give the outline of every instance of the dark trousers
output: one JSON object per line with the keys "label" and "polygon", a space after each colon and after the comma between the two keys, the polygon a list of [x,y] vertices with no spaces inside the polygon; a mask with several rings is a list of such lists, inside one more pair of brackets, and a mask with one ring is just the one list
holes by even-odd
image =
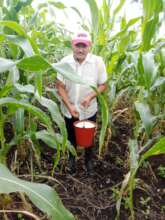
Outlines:
{"label": "dark trousers", "polygon": [[[75,148],[76,148],[76,138],[75,136],[73,123],[79,119],[71,118],[66,118],[65,116],[65,121],[68,134],[68,139]],[[89,160],[91,160],[92,154],[92,147],[88,147],[90,148],[85,148],[85,164],[88,163]],[[90,120],[96,122],[96,113],[95,115],[87,119],[88,120]],[[74,159],[74,157],[71,153],[70,156],[70,158]]]}

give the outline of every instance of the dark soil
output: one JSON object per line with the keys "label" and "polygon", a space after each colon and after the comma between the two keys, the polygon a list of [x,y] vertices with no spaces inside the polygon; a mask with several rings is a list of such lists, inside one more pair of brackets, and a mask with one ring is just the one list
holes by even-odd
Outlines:
{"label": "dark soil", "polygon": [[[83,153],[83,149],[78,149],[77,167],[77,171],[75,175],[70,175],[68,171],[68,163],[65,167],[65,170],[61,173],[60,169],[57,168],[54,174],[56,180],[39,177],[35,176],[35,182],[43,182],[53,187],[59,194],[64,204],[74,215],[77,220],[114,220],[116,215],[116,202],[121,185],[125,175],[129,170],[129,161],[128,140],[131,134],[128,124],[116,124],[116,135],[112,137],[107,147],[105,156],[100,160],[97,156],[97,147],[94,148],[93,166],[94,164],[92,175],[88,176],[85,171]],[[157,168],[161,165],[165,166],[165,155],[161,155],[149,159],[149,161],[145,162],[141,168],[140,168],[137,176],[138,180],[136,188],[134,192],[134,203],[135,219],[138,220],[144,219],[153,220],[165,220],[165,179],[160,175]],[[54,152],[48,148],[47,147],[42,155],[42,166],[40,171],[36,167],[36,174],[38,171],[42,175],[50,176],[53,168],[53,159]],[[125,193],[122,202],[120,218],[122,220],[128,220],[130,216],[128,205],[127,193]],[[30,180],[28,174],[30,173],[25,162],[23,162],[19,170],[14,171],[22,178]],[[8,203],[7,208],[21,208],[22,204],[18,195],[12,194],[12,201]],[[14,214],[8,214],[9,220],[29,220],[31,219],[25,216],[20,217]],[[32,206],[33,212],[40,216],[42,220],[48,220],[41,212]],[[0,214],[0,218],[5,220],[4,215]],[[98,146],[97,139],[96,140],[95,146]]]}

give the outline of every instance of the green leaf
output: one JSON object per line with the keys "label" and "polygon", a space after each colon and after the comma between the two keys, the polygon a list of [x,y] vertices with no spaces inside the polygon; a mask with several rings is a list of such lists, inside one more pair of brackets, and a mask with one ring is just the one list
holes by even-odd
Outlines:
{"label": "green leaf", "polygon": [[22,85],[18,83],[17,83],[15,84],[14,85],[14,86],[19,92],[24,93],[30,93],[34,94],[35,90],[34,86],[30,84],[24,85]]}
{"label": "green leaf", "polygon": [[35,55],[30,57],[24,58],[21,60],[17,62],[17,64],[18,68],[29,71],[46,71],[49,67],[50,69],[50,65],[42,56],[38,55]]}
{"label": "green leaf", "polygon": [[99,12],[98,7],[95,0],[85,0],[88,4],[90,9],[92,24],[91,26],[93,29],[94,38],[96,38],[98,33],[98,28],[99,16]]}
{"label": "green leaf", "polygon": [[14,62],[11,60],[3,58],[0,58],[0,73],[2,73],[6,71],[7,71],[12,68],[16,65],[15,62]]}
{"label": "green leaf", "polygon": [[45,130],[42,130],[35,133],[36,138],[41,140],[45,143],[50,147],[54,149],[57,149],[57,145],[59,144],[58,140],[57,140],[55,135],[50,134],[49,132]]}
{"label": "green leaf", "polygon": [[[27,39],[30,43],[35,53],[39,53],[39,52],[38,48],[36,44],[26,33],[24,29],[21,25],[16,22],[12,21],[7,21],[8,20],[4,21],[0,21],[0,25],[6,26],[7,27],[11,29],[16,32],[16,33],[22,37]],[[28,46],[29,48],[29,45]]]}
{"label": "green leaf", "polygon": [[20,35],[20,36],[27,37],[27,35],[23,28],[21,28],[23,27],[16,22],[12,21],[7,20],[9,21],[5,20],[7,21],[0,21],[0,25],[6,26],[6,27],[10,28]]}
{"label": "green leaf", "polygon": [[7,96],[10,91],[12,90],[13,86],[11,85],[6,84],[4,87],[3,85],[3,87],[0,91],[0,98],[3,97]]}
{"label": "green leaf", "polygon": [[107,103],[103,96],[100,94],[99,93],[98,97],[100,105],[101,111],[102,124],[99,138],[99,154],[101,154],[103,146],[106,133],[106,130],[108,126],[109,120],[109,112]]}
{"label": "green leaf", "polygon": [[116,219],[118,219],[116,220],[120,219],[120,213],[121,203],[123,195],[123,194],[129,183],[131,175],[131,172],[128,172],[125,176],[123,181],[122,182],[121,188],[119,194],[118,199],[116,203],[117,217]]}
{"label": "green leaf", "polygon": [[61,114],[57,105],[55,102],[47,98],[41,97],[40,98],[37,94],[36,97],[40,104],[48,109],[51,114],[51,116],[53,120],[58,126],[60,129],[61,133],[63,137],[63,141],[62,146],[63,153],[64,153],[67,140],[67,133],[65,125],[65,122],[62,116],[61,115]]}
{"label": "green leaf", "polygon": [[160,77],[157,79],[156,80],[152,86],[151,89],[151,91],[153,91],[157,88],[160,87],[160,86],[165,84],[165,77]]}
{"label": "green leaf", "polygon": [[146,23],[143,30],[142,37],[142,51],[148,51],[151,47],[151,41],[155,34],[156,34],[156,30],[159,20],[158,16],[157,16],[152,19],[146,22]]}
{"label": "green leaf", "polygon": [[19,179],[12,174],[4,165],[0,164],[0,193],[5,193],[22,192],[26,193],[26,194],[33,203],[35,206],[48,215],[50,219],[55,220],[55,219],[62,220],[74,220],[74,218],[72,214],[64,207],[59,197],[55,191],[50,187],[48,185],[30,182]]}
{"label": "green leaf", "polygon": [[152,156],[153,156],[161,154],[165,154],[165,137],[162,137],[159,141],[150,148],[147,152],[143,154],[142,159],[143,160],[144,160]]}
{"label": "green leaf", "polygon": [[115,9],[113,14],[115,15],[120,11],[123,6],[125,2],[125,0],[120,0],[120,2],[116,8]]}
{"label": "green leaf", "polygon": [[24,113],[24,109],[20,108],[15,112],[14,121],[14,128],[18,135],[19,133],[19,135],[23,134],[24,130],[24,121],[25,117]]}
{"label": "green leaf", "polygon": [[160,54],[160,58],[162,67],[164,67],[165,69],[165,48],[162,48]]}
{"label": "green leaf", "polygon": [[79,10],[75,7],[70,7],[80,16],[78,17],[83,18],[82,15]]}
{"label": "green leaf", "polygon": [[138,143],[136,139],[132,140],[134,139],[130,139],[128,145],[129,145],[130,153],[130,166],[131,170],[137,169],[138,167],[138,156],[139,158],[138,151]]}
{"label": "green leaf", "polygon": [[126,26],[126,29],[130,28],[129,27],[133,25],[143,17],[140,16],[135,18],[129,20],[129,21]]}
{"label": "green leaf", "polygon": [[76,83],[83,84],[87,84],[88,86],[88,82],[84,80],[82,80],[82,78],[78,76],[70,65],[66,63],[54,63],[56,64],[52,64],[52,68],[56,71],[63,75],[64,77],[65,78],[70,80]]}
{"label": "green leaf", "polygon": [[138,77],[140,84],[140,85],[144,86],[147,90],[151,90],[150,89],[155,80],[157,76],[158,70],[158,64],[156,64],[154,59],[154,55],[152,51],[149,51],[149,52],[141,54],[140,55],[138,59]]}
{"label": "green leaf", "polygon": [[34,55],[34,52],[32,47],[28,40],[20,36],[12,35],[5,35],[5,38],[9,41],[10,41],[15,44],[22,48],[22,49],[24,52],[26,56],[30,56]]}
{"label": "green leaf", "polygon": [[5,39],[4,35],[0,34],[0,42],[3,42]]}
{"label": "green leaf", "polygon": [[149,51],[150,52],[144,53],[142,55],[142,60],[144,71],[145,77],[144,75],[145,79],[145,84],[146,84],[148,89],[150,88],[155,79],[157,75],[158,65],[155,63],[154,56],[153,52]]}
{"label": "green leaf", "polygon": [[149,137],[152,132],[152,128],[154,127],[156,121],[156,117],[152,115],[149,107],[146,103],[135,102],[135,105],[136,109],[138,112],[142,121],[144,127],[148,136]]}
{"label": "green leaf", "polygon": [[19,78],[20,78],[20,74],[18,68],[15,66],[10,69],[9,70],[8,78],[7,79],[6,84],[10,85],[11,84],[12,85],[13,83],[13,85],[18,82]]}
{"label": "green leaf", "polygon": [[115,102],[116,94],[116,88],[117,90],[116,85],[117,84],[116,80],[113,80],[109,81],[109,100],[112,107],[114,100]]}
{"label": "green leaf", "polygon": [[128,46],[128,45],[130,42],[130,36],[128,35],[126,35],[122,37],[121,36],[120,41],[118,46],[118,50],[120,54],[123,54],[126,50]]}
{"label": "green leaf", "polygon": [[35,86],[37,90],[39,95],[42,96],[43,84],[43,78],[42,74],[43,76],[42,72],[36,72],[35,75]]}
{"label": "green leaf", "polygon": [[152,39],[155,35],[158,32],[156,31],[159,24],[159,14],[162,10],[163,12],[163,1],[161,0],[160,1],[154,0],[143,0],[142,3],[143,3],[144,19],[143,18],[144,22],[142,24],[142,51],[148,51],[151,47],[151,43]]}
{"label": "green leaf", "polygon": [[[53,135],[47,131],[46,130],[42,130],[35,133],[36,138],[42,140],[44,142],[50,147],[54,149],[57,149],[57,145],[58,143],[62,144],[64,142],[63,139],[63,135],[57,134],[57,133]],[[73,147],[69,141],[67,141],[66,145],[68,150],[74,155],[76,156],[76,151],[74,147]]]}
{"label": "green leaf", "polygon": [[112,27],[114,24],[115,18],[118,13],[122,8],[125,3],[125,0],[120,0],[119,4],[117,6],[114,10],[112,18]]}
{"label": "green leaf", "polygon": [[[39,96],[36,92],[35,97],[40,104],[48,109],[51,114],[52,120],[57,124],[60,129],[61,133],[63,137],[62,149],[64,153],[65,149],[65,148],[67,140],[67,133],[64,120],[62,116],[56,103],[50,99],[46,98],[42,96]],[[24,93],[30,93],[34,94],[35,93],[35,89],[34,86],[30,85],[31,84],[27,85],[24,86],[19,84],[15,84],[15,87],[19,92]]]}
{"label": "green leaf", "polygon": [[62,2],[58,2],[50,1],[51,0],[47,1],[52,5],[59,9],[65,9],[66,7]]}
{"label": "green leaf", "polygon": [[163,12],[163,2],[162,0],[156,1],[158,0],[143,0],[142,3],[143,3],[143,7],[144,15],[146,20],[150,19],[152,16],[156,14],[156,15],[160,13],[162,10]]}
{"label": "green leaf", "polygon": [[19,101],[13,98],[9,98],[7,97],[5,98],[1,98],[0,101],[0,106],[2,105],[9,106],[13,106],[17,108],[23,108],[27,110],[28,111],[29,111],[36,116],[44,123],[45,123],[50,130],[52,130],[51,124],[52,126],[52,124],[50,119],[43,111],[36,107],[28,103],[22,102],[24,101]]}
{"label": "green leaf", "polygon": [[100,94],[95,87],[92,87],[97,94],[98,99],[100,104],[101,112],[101,119],[102,123],[101,128],[99,139],[99,153],[100,157],[103,152],[104,143],[106,132],[107,126],[108,128],[109,118],[109,111],[107,103],[103,95]]}

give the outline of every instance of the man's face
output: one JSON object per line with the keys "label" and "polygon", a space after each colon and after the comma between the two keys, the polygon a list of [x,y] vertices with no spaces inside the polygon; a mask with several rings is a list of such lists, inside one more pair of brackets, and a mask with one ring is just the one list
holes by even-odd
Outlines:
{"label": "man's face", "polygon": [[81,43],[79,43],[75,45],[72,45],[73,53],[74,57],[78,62],[82,63],[85,59],[90,49],[90,45],[86,46],[88,45]]}

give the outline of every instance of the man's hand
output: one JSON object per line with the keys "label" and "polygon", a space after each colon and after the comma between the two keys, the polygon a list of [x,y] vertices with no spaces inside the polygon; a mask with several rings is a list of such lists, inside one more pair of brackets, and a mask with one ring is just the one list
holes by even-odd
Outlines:
{"label": "man's hand", "polygon": [[76,107],[74,106],[76,105],[70,104],[69,107],[69,112],[71,113],[72,117],[77,118],[79,118],[79,112],[78,112]]}
{"label": "man's hand", "polygon": [[[92,100],[93,99],[97,96],[97,93],[96,92],[92,92],[90,93],[86,96],[86,97],[82,99],[81,103],[80,103],[82,107],[86,108],[89,107],[90,103]],[[97,87],[97,91],[101,93],[101,92],[105,91],[107,86],[106,87],[106,83],[102,84]]]}
{"label": "man's hand", "polygon": [[56,87],[58,91],[58,93],[62,99],[67,108],[72,116],[72,117],[77,118],[79,118],[79,113],[76,108],[75,105],[72,104],[69,99],[65,86],[61,81],[57,80],[56,85]]}
{"label": "man's hand", "polygon": [[91,100],[91,96],[87,96],[81,101],[80,105],[81,103],[81,107],[82,106],[85,108],[89,107]]}

